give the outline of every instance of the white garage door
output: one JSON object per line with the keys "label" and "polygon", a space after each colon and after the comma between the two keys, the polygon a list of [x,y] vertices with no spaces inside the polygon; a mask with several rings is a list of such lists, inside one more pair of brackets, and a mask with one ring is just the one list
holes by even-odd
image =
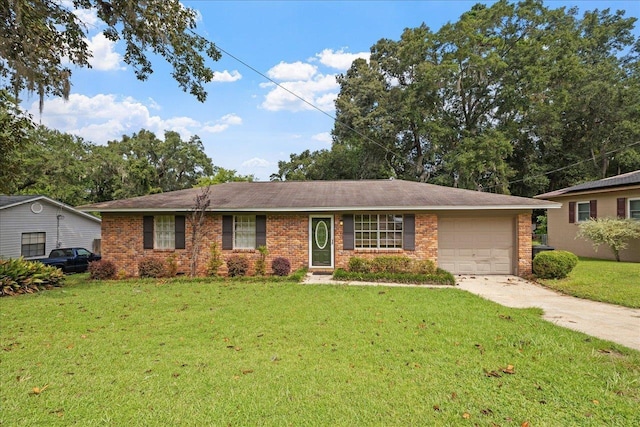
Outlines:
{"label": "white garage door", "polygon": [[484,218],[444,218],[440,217],[438,221],[438,266],[454,274],[513,274],[514,232],[514,219],[510,217]]}

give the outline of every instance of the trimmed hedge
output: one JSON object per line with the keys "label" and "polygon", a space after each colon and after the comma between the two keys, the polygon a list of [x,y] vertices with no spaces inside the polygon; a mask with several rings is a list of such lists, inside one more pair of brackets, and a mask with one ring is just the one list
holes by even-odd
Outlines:
{"label": "trimmed hedge", "polygon": [[287,258],[281,257],[276,257],[272,262],[272,270],[274,275],[281,276],[286,276],[290,274],[291,268],[290,262]]}
{"label": "trimmed hedge", "polygon": [[348,265],[348,271],[356,273],[398,273],[425,274],[435,274],[437,269],[435,263],[431,260],[417,260],[404,256],[392,256],[384,255],[369,259],[357,257],[350,257]]}
{"label": "trimmed hedge", "polygon": [[577,265],[578,257],[573,253],[566,251],[557,250],[555,251],[546,251],[538,253],[533,260],[533,271],[536,276],[543,279],[560,279],[566,277],[573,269]]}
{"label": "trimmed hedge", "polygon": [[4,260],[0,259],[0,296],[9,296],[19,294],[36,292],[40,290],[62,285],[64,281],[64,273],[56,267],[48,266],[36,261],[27,261],[22,258]]}
{"label": "trimmed hedge", "polygon": [[358,281],[396,283],[421,284],[455,285],[455,277],[450,273],[444,270],[438,268],[433,274],[423,274],[410,272],[408,273],[391,273],[385,272],[375,273],[357,272],[347,271],[343,269],[336,269],[332,277],[337,280],[349,280]]}
{"label": "trimmed hedge", "polygon": [[89,263],[88,270],[90,274],[90,278],[94,280],[99,280],[116,279],[116,268],[114,263],[110,261],[106,260],[97,260]]}
{"label": "trimmed hedge", "polygon": [[166,265],[165,261],[159,259],[153,258],[144,258],[139,261],[138,266],[138,271],[139,277],[144,278],[158,278],[166,276]]}
{"label": "trimmed hedge", "polygon": [[249,261],[246,256],[233,255],[226,259],[226,262],[228,270],[228,275],[231,277],[245,276],[249,269]]}

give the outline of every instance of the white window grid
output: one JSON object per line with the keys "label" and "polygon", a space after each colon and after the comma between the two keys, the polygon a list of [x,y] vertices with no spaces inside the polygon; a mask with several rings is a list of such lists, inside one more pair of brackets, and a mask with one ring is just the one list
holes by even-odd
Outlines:
{"label": "white window grid", "polygon": [[46,232],[32,232],[30,233],[22,233],[21,248],[21,255],[26,257],[45,256]]}
{"label": "white window grid", "polygon": [[256,220],[255,216],[249,215],[239,215],[234,217],[234,249],[255,249],[256,237]]}
{"label": "white window grid", "polygon": [[175,249],[175,220],[174,216],[169,215],[155,216],[155,249]]}
{"label": "white window grid", "polygon": [[355,247],[359,249],[401,249],[403,241],[403,216],[391,214],[359,214],[354,216]]}
{"label": "white window grid", "polygon": [[577,222],[581,222],[589,220],[591,216],[590,209],[590,202],[577,202],[576,205],[576,216]]}

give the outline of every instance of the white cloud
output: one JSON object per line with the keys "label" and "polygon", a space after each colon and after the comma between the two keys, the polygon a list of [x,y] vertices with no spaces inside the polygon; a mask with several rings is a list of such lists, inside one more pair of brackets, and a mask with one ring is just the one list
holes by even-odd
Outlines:
{"label": "white cloud", "polygon": [[332,144],[332,138],[330,133],[328,132],[324,132],[322,133],[316,134],[311,137],[314,140],[328,144]]}
{"label": "white cloud", "polygon": [[[163,137],[165,131],[174,131],[179,133],[181,137],[187,139],[194,135],[204,131],[212,132],[209,127],[221,126],[215,132],[222,132],[230,126],[242,124],[242,119],[234,114],[229,114],[210,124],[204,124],[190,117],[180,116],[165,118],[153,114],[149,111],[160,107],[151,99],[146,104],[131,97],[121,97],[111,94],[101,94],[91,97],[79,94],[71,94],[67,102],[59,98],[47,99],[41,119],[42,124],[48,127],[79,136],[94,143],[103,144],[110,140],[118,140],[124,135],[130,135],[143,129],[154,132],[159,138]],[[29,109],[31,114],[38,116],[38,102],[34,102]]]}
{"label": "white cloud", "polygon": [[298,61],[294,63],[289,63],[281,62],[266,72],[268,76],[273,79],[282,81],[295,80],[305,80],[309,79],[315,75],[317,71],[317,67],[310,64]]}
{"label": "white cloud", "polygon": [[255,157],[245,161],[241,164],[243,167],[252,168],[266,168],[271,166],[270,162],[264,159],[256,157]]}
{"label": "white cloud", "polygon": [[324,65],[341,71],[345,71],[349,69],[353,61],[358,58],[369,60],[370,52],[348,53],[342,49],[335,51],[331,49],[325,49],[320,53],[316,54],[316,58]]}
{"label": "white cloud", "polygon": [[291,93],[292,92],[312,104],[326,111],[334,108],[333,101],[336,96],[335,92],[327,97],[327,92],[336,91],[339,87],[334,75],[324,75],[318,74],[314,79],[305,81],[297,81],[285,82],[280,84],[288,90],[285,90],[279,87],[275,87],[266,95],[261,107],[270,111],[279,111],[283,110],[296,111],[310,110],[314,108]]}
{"label": "white cloud", "polygon": [[101,33],[94,35],[90,40],[87,40],[88,47],[93,56],[89,60],[92,67],[97,70],[107,71],[112,70],[124,70],[125,68],[121,66],[122,56],[114,50],[115,44],[113,41],[109,40]]}
{"label": "white cloud", "polygon": [[213,77],[212,82],[233,82],[241,79],[243,77],[236,69],[231,72],[225,70],[223,71],[215,71]]}
{"label": "white cloud", "polygon": [[[335,100],[338,96],[339,86],[336,80],[336,74],[319,72],[319,67],[308,62],[297,61],[293,63],[281,62],[270,69],[267,73],[270,78],[280,81],[280,87],[272,82],[264,82],[259,84],[260,88],[268,90],[260,107],[269,111],[289,111],[293,112],[311,110],[316,107],[328,113],[335,110]],[[326,49],[309,60],[318,62],[324,67],[340,70],[347,70],[355,58],[364,58],[368,60],[369,56],[368,52],[350,53],[346,52],[342,49],[337,51]]]}
{"label": "white cloud", "polygon": [[242,118],[234,114],[227,114],[215,122],[211,123],[207,123],[202,127],[202,131],[212,133],[218,133],[222,132],[227,129],[231,126],[240,125],[242,124]]}

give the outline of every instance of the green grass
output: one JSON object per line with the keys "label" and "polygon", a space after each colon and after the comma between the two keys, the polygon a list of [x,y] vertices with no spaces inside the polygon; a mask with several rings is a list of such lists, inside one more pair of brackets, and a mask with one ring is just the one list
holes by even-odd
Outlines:
{"label": "green grass", "polygon": [[633,308],[640,308],[640,264],[636,263],[611,261],[586,258],[580,258],[577,265],[567,278],[558,280],[537,280],[542,284],[555,290],[577,297],[620,305]]}
{"label": "green grass", "polygon": [[0,299],[0,425],[194,425],[520,425],[526,421],[535,426],[580,425],[640,425],[640,352],[558,327],[540,319],[540,309],[508,309],[457,289],[400,288],[311,285],[257,282],[165,280],[84,283],[84,276],[72,276],[65,287],[35,294]]}

